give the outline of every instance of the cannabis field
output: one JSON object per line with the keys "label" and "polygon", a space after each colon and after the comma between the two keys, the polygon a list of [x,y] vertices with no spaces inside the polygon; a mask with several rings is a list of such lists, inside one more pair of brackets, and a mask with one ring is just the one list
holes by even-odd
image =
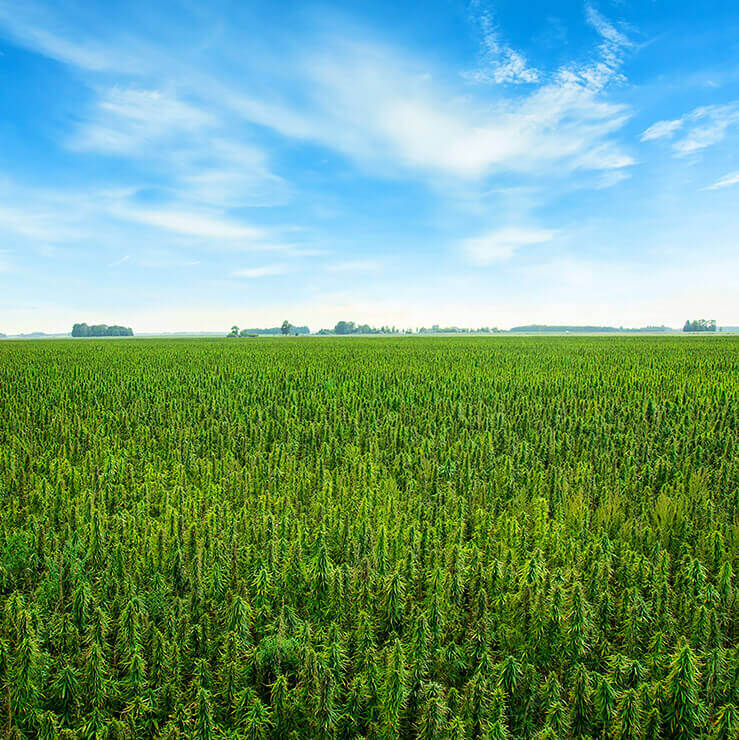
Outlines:
{"label": "cannabis field", "polygon": [[739,551],[739,339],[728,337],[489,338],[7,341],[0,345],[0,734],[32,738],[520,738],[736,738],[739,726],[739,653],[736,598]]}

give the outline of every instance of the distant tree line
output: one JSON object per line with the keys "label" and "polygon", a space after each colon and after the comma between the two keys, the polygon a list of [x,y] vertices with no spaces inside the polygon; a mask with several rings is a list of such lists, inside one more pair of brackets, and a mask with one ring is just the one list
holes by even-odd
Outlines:
{"label": "distant tree line", "polygon": [[133,336],[133,330],[129,327],[114,325],[109,326],[104,324],[90,326],[85,323],[77,323],[73,325],[72,333],[72,337],[108,337]]}
{"label": "distant tree line", "polygon": [[717,325],[715,320],[698,319],[693,321],[687,320],[683,328],[684,332],[717,332]]}
{"label": "distant tree line", "polygon": [[483,327],[476,329],[452,326],[448,327],[443,327],[437,324],[436,324],[429,328],[425,327],[419,328],[417,333],[422,334],[461,334],[480,333],[484,334],[495,333],[499,333],[502,331],[496,327]]}
{"label": "distant tree line", "polygon": [[[310,334],[310,330],[308,326],[295,326],[287,320],[284,320],[281,326],[275,333],[279,332],[286,336],[291,334],[295,336],[302,334]],[[264,333],[273,333],[270,329],[270,331],[261,332]]]}
{"label": "distant tree line", "polygon": [[565,332],[578,333],[647,333],[666,332],[675,331],[670,327],[662,325],[658,326],[649,326],[638,328],[630,328],[607,326],[585,325],[545,325],[534,324],[512,327],[508,332],[515,333],[561,333]]}
{"label": "distant tree line", "polygon": [[669,332],[674,331],[672,328],[664,325],[660,325],[658,326],[648,326],[640,328],[626,329],[622,327],[620,331],[632,333],[648,333],[665,332]]}
{"label": "distant tree line", "polygon": [[509,331],[512,333],[537,333],[560,332],[593,333],[615,333],[620,331],[619,328],[607,326],[577,325],[542,325],[535,324],[512,327]]}
{"label": "distant tree line", "polygon": [[363,334],[394,334],[409,333],[409,329],[404,332],[394,326],[390,326],[374,327],[367,324],[357,324],[353,321],[345,321],[343,320],[336,323],[333,329],[322,329],[317,333],[320,335],[327,335],[331,334],[340,335]]}
{"label": "distant tree line", "polygon": [[352,321],[347,321],[341,320],[335,326],[333,332],[338,335],[355,334],[370,334],[393,333],[400,333],[395,327],[380,327],[382,328],[373,327],[367,324],[356,324]]}
{"label": "distant tree line", "polygon": [[650,326],[639,328],[631,328],[604,326],[576,325],[542,325],[536,324],[513,327],[508,331],[494,327],[486,327],[474,328],[451,326],[442,326],[436,323],[430,327],[421,327],[415,330],[384,326],[380,328],[372,327],[366,324],[357,324],[351,321],[339,321],[333,329],[322,329],[317,333],[321,335],[378,334],[488,334],[511,333],[641,333],[670,332],[675,330],[666,326]]}
{"label": "distant tree line", "polygon": [[240,329],[235,324],[231,329],[227,336],[232,338],[237,337],[254,337],[260,335],[277,335],[281,334],[286,335],[305,335],[310,334],[310,330],[308,326],[295,326],[285,320],[281,326],[266,328],[248,328]]}
{"label": "distant tree line", "polygon": [[[333,335],[342,336],[353,335],[452,334],[553,333],[601,333],[605,334],[628,333],[663,333],[680,331],[664,325],[653,325],[636,328],[590,325],[547,325],[535,324],[516,326],[508,330],[492,327],[469,328],[465,327],[433,325],[416,329],[404,329],[386,325],[377,327],[366,324],[359,324],[353,321],[342,320],[337,322],[333,328],[325,328],[318,331],[317,335]],[[296,326],[285,320],[280,327],[241,329],[237,326],[233,326],[227,336],[232,337],[245,337],[263,335],[306,335],[311,333],[308,326]],[[716,321],[700,319],[686,322],[683,332],[718,332]]]}

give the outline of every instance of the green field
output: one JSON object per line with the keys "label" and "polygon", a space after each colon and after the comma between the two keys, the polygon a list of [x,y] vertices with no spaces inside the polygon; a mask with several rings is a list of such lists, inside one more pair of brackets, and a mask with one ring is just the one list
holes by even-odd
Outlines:
{"label": "green field", "polygon": [[736,591],[739,550],[739,337],[460,338],[5,341],[0,346],[0,732],[13,737],[465,738],[736,738],[739,725],[739,658]]}

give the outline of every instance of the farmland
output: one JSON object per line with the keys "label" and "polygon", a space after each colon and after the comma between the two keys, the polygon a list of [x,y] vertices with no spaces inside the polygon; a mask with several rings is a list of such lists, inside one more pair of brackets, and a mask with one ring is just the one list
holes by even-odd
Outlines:
{"label": "farmland", "polygon": [[0,731],[14,737],[483,738],[640,738],[737,737],[739,697],[736,593],[739,541],[739,337],[460,338],[6,341],[0,346]]}

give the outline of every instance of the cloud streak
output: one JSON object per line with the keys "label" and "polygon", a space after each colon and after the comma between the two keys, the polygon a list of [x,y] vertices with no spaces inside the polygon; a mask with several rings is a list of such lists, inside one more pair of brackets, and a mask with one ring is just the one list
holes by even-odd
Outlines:
{"label": "cloud streak", "polygon": [[556,234],[553,230],[511,227],[490,232],[464,240],[460,244],[461,250],[474,265],[487,266],[497,262],[509,260],[523,247],[541,244],[551,241]]}
{"label": "cloud streak", "polygon": [[233,221],[216,213],[194,213],[176,210],[133,208],[128,207],[117,212],[128,220],[145,224],[186,236],[217,239],[226,241],[251,242],[264,238],[264,234],[262,230]]}
{"label": "cloud streak", "polygon": [[97,249],[127,249],[132,243],[143,250],[164,247],[194,247],[206,252],[247,250],[292,253],[299,249],[295,244],[282,242],[283,228],[257,226],[230,215],[224,209],[202,208],[194,209],[191,204],[174,201],[164,205],[142,205],[138,200],[139,192],[135,189],[111,190],[96,188],[63,191],[28,187],[6,178],[0,181],[0,196],[4,205],[0,207],[0,235],[7,239],[19,240],[21,244],[75,248],[94,243]]}
{"label": "cloud streak", "polygon": [[[739,125],[739,100],[728,104],[699,107],[678,119],[658,121],[643,132],[640,141],[649,141],[667,138],[673,139],[672,149],[677,156],[685,156],[699,152],[722,141],[732,127]],[[681,132],[679,137],[675,138],[676,132]]]}
{"label": "cloud streak", "polygon": [[374,272],[381,269],[382,263],[377,260],[349,260],[327,265],[326,270],[330,272],[340,273],[353,272]]}
{"label": "cloud streak", "polygon": [[125,255],[125,256],[108,264],[108,267],[115,267],[125,263],[129,261],[130,259],[130,255]]}
{"label": "cloud streak", "polygon": [[478,26],[481,37],[481,63],[476,69],[463,73],[463,77],[470,81],[478,83],[494,83],[498,84],[509,83],[517,84],[538,82],[541,76],[541,72],[528,64],[527,60],[523,54],[501,41],[501,33],[497,26],[492,11],[481,8],[480,0],[474,0],[470,4],[470,14],[473,23]]}
{"label": "cloud streak", "polygon": [[280,264],[274,264],[236,270],[232,274],[233,277],[245,279],[254,279],[282,275],[291,271],[288,266]]}
{"label": "cloud streak", "polygon": [[91,120],[83,124],[70,141],[70,146],[75,149],[117,154],[139,154],[143,149],[156,144],[163,139],[171,139],[184,132],[195,133],[213,125],[215,121],[212,115],[197,107],[160,91],[115,86],[102,91],[96,103],[96,109]]}
{"label": "cloud streak", "polygon": [[704,188],[706,190],[717,190],[737,185],[739,185],[739,171],[730,173],[721,178],[708,187]]}

